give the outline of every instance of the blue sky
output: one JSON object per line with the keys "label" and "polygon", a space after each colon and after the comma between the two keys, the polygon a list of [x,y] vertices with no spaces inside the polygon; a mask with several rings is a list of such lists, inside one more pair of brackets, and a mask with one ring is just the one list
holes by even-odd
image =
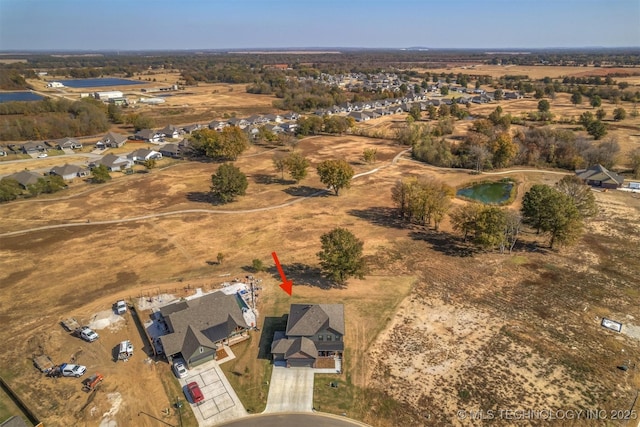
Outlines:
{"label": "blue sky", "polygon": [[293,47],[341,47],[396,48],[419,46],[438,48],[511,48],[640,46],[640,0],[316,0],[6,0],[0,0],[0,50],[146,50],[264,48]]}

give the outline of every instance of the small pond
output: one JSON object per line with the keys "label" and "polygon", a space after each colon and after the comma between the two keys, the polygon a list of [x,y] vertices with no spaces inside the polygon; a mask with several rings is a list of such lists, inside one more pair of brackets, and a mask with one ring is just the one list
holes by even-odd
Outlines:
{"label": "small pond", "polygon": [[0,92],[0,103],[4,102],[21,101],[38,101],[43,99],[43,97],[35,93],[24,91],[18,92]]}
{"label": "small pond", "polygon": [[482,183],[474,185],[470,187],[461,189],[456,192],[457,196],[474,200],[486,204],[503,204],[509,200],[512,191],[514,187],[514,183],[511,181],[499,181],[501,182]]}

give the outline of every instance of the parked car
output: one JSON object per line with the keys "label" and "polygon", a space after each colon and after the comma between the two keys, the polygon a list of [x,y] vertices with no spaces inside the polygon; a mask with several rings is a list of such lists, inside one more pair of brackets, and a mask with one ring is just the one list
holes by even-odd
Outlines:
{"label": "parked car", "polygon": [[48,157],[48,154],[44,153],[39,154],[37,157],[40,158],[44,158]]}
{"label": "parked car", "polygon": [[96,341],[99,337],[99,335],[94,331],[88,327],[84,326],[86,327],[81,328],[80,333],[80,337],[85,340],[89,342],[91,342]]}
{"label": "parked car", "polygon": [[196,382],[192,382],[187,385],[187,389],[189,396],[194,404],[198,404],[204,400],[204,397],[197,383]]}
{"label": "parked car", "polygon": [[185,366],[184,362],[180,360],[174,361],[173,368],[175,375],[179,378],[183,378],[187,376],[188,375],[188,371]]}
{"label": "parked car", "polygon": [[115,307],[115,311],[118,315],[122,315],[126,313],[127,309],[127,306],[125,301],[124,300],[120,300],[116,302]]}
{"label": "parked car", "polygon": [[61,365],[60,370],[62,376],[69,377],[79,377],[85,374],[86,370],[86,367],[82,365],[70,364],[66,364]]}

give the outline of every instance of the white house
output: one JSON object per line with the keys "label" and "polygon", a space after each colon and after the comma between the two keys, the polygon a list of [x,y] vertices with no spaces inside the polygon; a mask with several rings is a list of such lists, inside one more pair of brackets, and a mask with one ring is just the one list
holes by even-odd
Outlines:
{"label": "white house", "polygon": [[162,154],[156,151],[144,148],[140,148],[142,149],[135,150],[126,157],[134,162],[142,162],[147,161],[153,159],[162,159]]}

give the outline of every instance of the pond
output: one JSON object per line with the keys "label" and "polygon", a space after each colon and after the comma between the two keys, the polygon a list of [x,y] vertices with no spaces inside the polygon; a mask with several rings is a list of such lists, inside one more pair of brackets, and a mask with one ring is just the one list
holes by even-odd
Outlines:
{"label": "pond", "polygon": [[43,97],[37,94],[31,92],[25,91],[19,92],[0,92],[0,103],[4,102],[21,101],[38,101],[43,99]]}
{"label": "pond", "polygon": [[461,189],[456,192],[457,196],[474,200],[486,204],[503,204],[509,200],[514,184],[512,181],[499,181],[501,182],[482,183],[474,185],[470,187]]}
{"label": "pond", "polygon": [[116,78],[88,78],[85,79],[57,80],[65,86],[72,88],[81,88],[104,87],[113,86],[136,85],[145,84],[148,82]]}

